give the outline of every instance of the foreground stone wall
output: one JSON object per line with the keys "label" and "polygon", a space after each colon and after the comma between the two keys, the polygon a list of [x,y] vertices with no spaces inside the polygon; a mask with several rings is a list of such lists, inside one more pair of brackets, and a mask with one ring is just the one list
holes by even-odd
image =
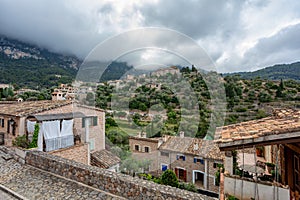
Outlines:
{"label": "foreground stone wall", "polygon": [[32,151],[34,152],[27,152],[26,159],[26,163],[37,168],[60,175],[61,176],[71,179],[101,190],[130,199],[175,199],[182,200],[199,199],[208,200],[213,198],[195,193],[190,192],[167,186],[156,184],[152,182],[113,172],[92,166],[89,166],[59,157],[42,152]]}
{"label": "foreground stone wall", "polygon": [[88,164],[88,145],[86,144],[80,144],[67,148],[61,149],[54,151],[50,152],[50,154],[58,156],[64,158],[76,161],[84,164]]}

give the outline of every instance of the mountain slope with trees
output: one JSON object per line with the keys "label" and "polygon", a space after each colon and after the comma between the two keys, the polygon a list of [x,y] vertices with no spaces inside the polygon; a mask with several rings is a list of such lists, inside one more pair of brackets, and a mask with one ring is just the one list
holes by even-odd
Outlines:
{"label": "mountain slope with trees", "polygon": [[300,62],[294,62],[296,63],[286,64],[280,64],[268,67],[252,72],[239,72],[225,75],[240,75],[241,77],[242,78],[247,79],[251,79],[259,77],[262,79],[273,80],[279,80],[283,79],[286,80],[291,79],[295,80],[300,81]]}

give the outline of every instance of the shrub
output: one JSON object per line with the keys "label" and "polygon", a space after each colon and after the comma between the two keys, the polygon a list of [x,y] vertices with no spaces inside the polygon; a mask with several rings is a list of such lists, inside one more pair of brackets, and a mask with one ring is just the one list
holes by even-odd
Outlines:
{"label": "shrub", "polygon": [[13,142],[12,142],[14,146],[25,148],[28,148],[29,146],[29,144],[26,138],[26,135],[21,135],[23,136],[17,136]]}
{"label": "shrub", "polygon": [[171,170],[169,169],[167,170],[162,174],[161,179],[162,184],[167,185],[173,186],[174,187],[178,187],[178,180],[175,173]]}
{"label": "shrub", "polygon": [[190,183],[180,183],[179,186],[180,190],[181,189],[187,190],[193,192],[197,192],[198,191],[194,184]]}

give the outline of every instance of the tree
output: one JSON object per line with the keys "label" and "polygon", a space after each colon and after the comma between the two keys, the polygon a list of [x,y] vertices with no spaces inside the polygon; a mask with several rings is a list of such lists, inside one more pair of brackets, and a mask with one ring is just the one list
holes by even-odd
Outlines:
{"label": "tree", "polygon": [[167,185],[173,186],[174,187],[178,187],[178,180],[175,173],[173,173],[175,172],[169,169],[168,169],[165,171],[164,172],[161,177],[162,183],[162,184]]}

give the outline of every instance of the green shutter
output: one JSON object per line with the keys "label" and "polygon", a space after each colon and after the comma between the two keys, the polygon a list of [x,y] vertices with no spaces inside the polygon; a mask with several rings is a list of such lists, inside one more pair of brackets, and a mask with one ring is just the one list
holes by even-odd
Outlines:
{"label": "green shutter", "polygon": [[98,122],[98,117],[96,116],[94,117],[93,118],[93,126],[97,126]]}
{"label": "green shutter", "polygon": [[83,116],[82,121],[82,128],[86,127],[85,126],[85,118]]}

